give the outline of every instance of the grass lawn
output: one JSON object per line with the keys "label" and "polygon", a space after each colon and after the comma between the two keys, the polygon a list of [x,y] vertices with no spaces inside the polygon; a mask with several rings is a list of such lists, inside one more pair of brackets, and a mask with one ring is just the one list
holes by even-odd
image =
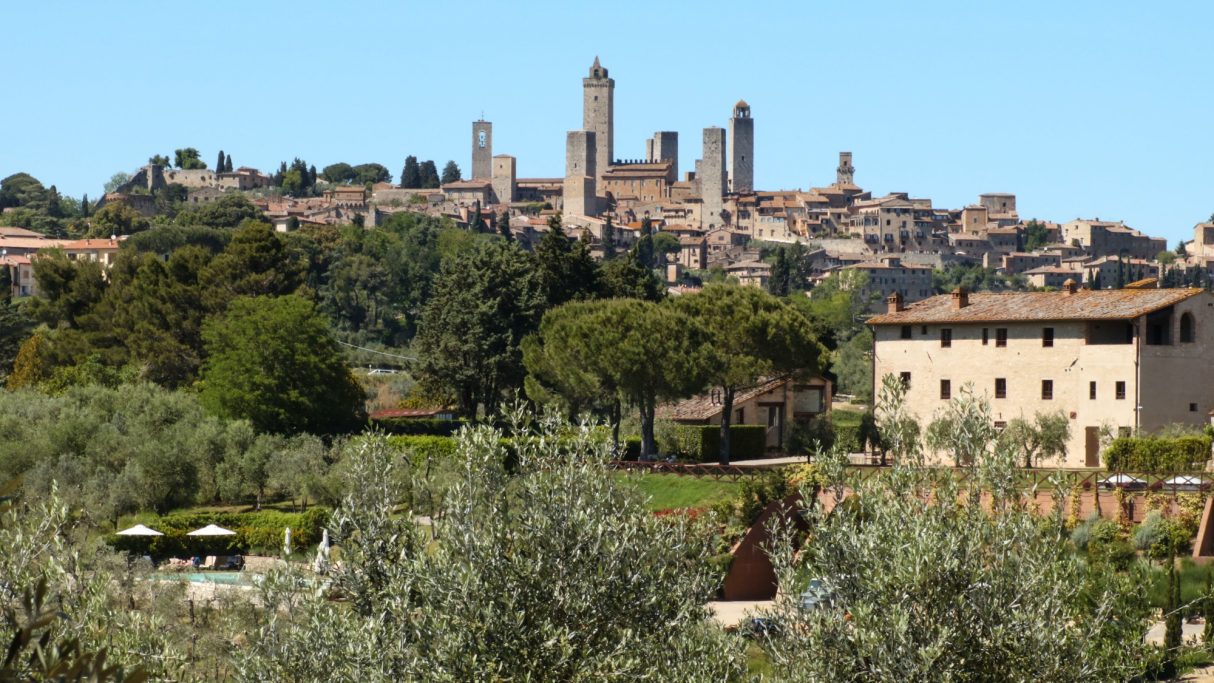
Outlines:
{"label": "grass lawn", "polygon": [[648,509],[655,510],[707,507],[736,495],[738,483],[730,481],[670,474],[631,474],[617,473],[612,476],[623,477],[649,498]]}
{"label": "grass lawn", "polygon": [[[1196,564],[1189,558],[1182,558],[1179,564],[1179,572],[1181,584],[1181,599],[1184,604],[1202,597],[1205,592],[1205,588],[1207,573],[1214,570],[1214,566],[1209,567]],[[1159,562],[1151,562],[1151,575],[1150,598],[1151,604],[1157,607],[1163,607],[1166,603],[1166,593],[1167,578],[1166,573]]]}

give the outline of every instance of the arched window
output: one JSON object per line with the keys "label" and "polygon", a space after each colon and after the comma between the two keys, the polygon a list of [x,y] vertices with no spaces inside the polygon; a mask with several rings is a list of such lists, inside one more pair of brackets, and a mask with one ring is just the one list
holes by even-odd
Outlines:
{"label": "arched window", "polygon": [[1180,319],[1180,324],[1179,339],[1181,343],[1194,343],[1194,318],[1191,313],[1185,312]]}

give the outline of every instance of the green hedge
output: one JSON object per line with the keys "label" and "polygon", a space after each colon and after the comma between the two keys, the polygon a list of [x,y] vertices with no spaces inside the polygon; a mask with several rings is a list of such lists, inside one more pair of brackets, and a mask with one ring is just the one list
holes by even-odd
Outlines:
{"label": "green hedge", "polygon": [[406,435],[388,437],[388,442],[395,447],[411,454],[412,461],[416,464],[424,463],[429,460],[440,460],[454,458],[456,451],[456,442],[453,437],[445,436],[421,435]]}
{"label": "green hedge", "polygon": [[[658,435],[658,449],[662,455],[673,455],[684,460],[694,460],[700,462],[716,462],[719,457],[719,445],[720,425],[682,425],[676,424],[665,428]],[[731,460],[742,460],[766,457],[766,427],[759,425],[731,425]],[[632,451],[627,451],[629,457],[633,455]]]}
{"label": "green hedge", "polygon": [[1114,440],[1105,450],[1104,457],[1106,468],[1111,471],[1143,473],[1169,473],[1201,469],[1210,458],[1211,440],[1210,436],[1157,437],[1142,436],[1138,437],[1121,437]]}
{"label": "green hedge", "polygon": [[401,435],[423,435],[449,437],[453,435],[467,423],[465,419],[449,420],[397,418],[371,419],[371,426],[388,434]]}
{"label": "green hedge", "polygon": [[[292,532],[292,548],[299,549],[319,543],[323,528],[329,521],[330,509],[316,506],[303,513],[291,513],[272,511],[240,513],[207,512],[191,513],[172,513],[162,516],[139,516],[139,522],[165,534],[159,537],[128,537],[112,535],[106,541],[114,548],[140,554],[146,553],[158,558],[171,557],[190,557],[196,555],[228,555],[256,553],[276,554],[281,551],[284,539],[284,529],[289,527]],[[213,524],[236,532],[236,536],[192,537],[186,533]]]}

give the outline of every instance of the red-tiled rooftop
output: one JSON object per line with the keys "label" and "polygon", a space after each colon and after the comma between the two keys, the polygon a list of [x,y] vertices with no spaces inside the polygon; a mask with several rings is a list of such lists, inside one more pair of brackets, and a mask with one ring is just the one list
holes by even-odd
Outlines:
{"label": "red-tiled rooftop", "polygon": [[1202,293],[1200,288],[1162,289],[1078,290],[1072,294],[1064,292],[970,293],[966,307],[955,308],[952,294],[939,295],[909,305],[901,312],[875,315],[867,320],[870,325],[919,324],[951,322],[966,323],[972,322],[1131,319],[1175,304]]}

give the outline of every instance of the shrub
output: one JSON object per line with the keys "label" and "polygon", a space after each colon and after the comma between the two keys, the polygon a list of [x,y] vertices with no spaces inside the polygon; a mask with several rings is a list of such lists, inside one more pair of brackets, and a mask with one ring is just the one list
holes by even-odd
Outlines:
{"label": "shrub", "polygon": [[[276,553],[284,542],[284,530],[289,527],[292,532],[292,544],[294,548],[303,548],[320,542],[322,529],[328,522],[330,510],[317,506],[304,513],[290,513],[264,510],[244,513],[229,512],[172,513],[162,516],[139,516],[141,522],[165,534],[157,538],[112,536],[106,540],[115,549],[141,553],[146,552],[154,557],[189,557],[195,555],[226,555],[262,552]],[[235,536],[191,537],[187,533],[212,523],[236,532]]]}
{"label": "shrub", "polygon": [[424,419],[387,418],[371,420],[371,426],[387,434],[400,435],[424,435],[449,437],[453,435],[467,423],[462,419],[452,420]]}
{"label": "shrub", "polygon": [[[719,445],[720,425],[690,425],[670,424],[659,429],[655,428],[655,435],[660,453],[695,462],[716,462],[719,457]],[[759,425],[731,425],[731,460],[740,460],[760,458],[766,456],[766,427]],[[639,453],[639,437],[636,452],[632,452],[630,441],[626,450],[629,459],[635,459]]]}
{"label": "shrub", "polygon": [[1105,466],[1109,471],[1155,473],[1168,473],[1200,469],[1210,458],[1211,438],[1207,436],[1186,436],[1174,437],[1140,436],[1136,437],[1121,437],[1113,440],[1104,453]]}
{"label": "shrub", "polygon": [[824,451],[830,450],[836,441],[836,431],[831,415],[825,414],[815,416],[807,420],[796,420],[793,424],[786,439],[786,452],[791,455],[804,455],[813,452],[815,448]]}
{"label": "shrub", "polygon": [[453,458],[456,452],[456,442],[453,438],[444,436],[416,435],[387,437],[389,442],[393,447],[411,454],[411,459],[414,464],[420,464],[430,460],[437,460]]}
{"label": "shrub", "polygon": [[1193,534],[1189,534],[1184,527],[1173,520],[1166,518],[1158,511],[1151,511],[1135,530],[1132,537],[1134,547],[1156,559],[1164,559],[1185,551],[1193,540]]}
{"label": "shrub", "polygon": [[[766,453],[766,427],[759,425],[731,425],[730,432],[731,460],[742,460],[760,458],[764,457]],[[716,425],[703,425],[701,429],[700,458],[701,462],[715,462],[719,458],[720,438],[720,427]]]}

